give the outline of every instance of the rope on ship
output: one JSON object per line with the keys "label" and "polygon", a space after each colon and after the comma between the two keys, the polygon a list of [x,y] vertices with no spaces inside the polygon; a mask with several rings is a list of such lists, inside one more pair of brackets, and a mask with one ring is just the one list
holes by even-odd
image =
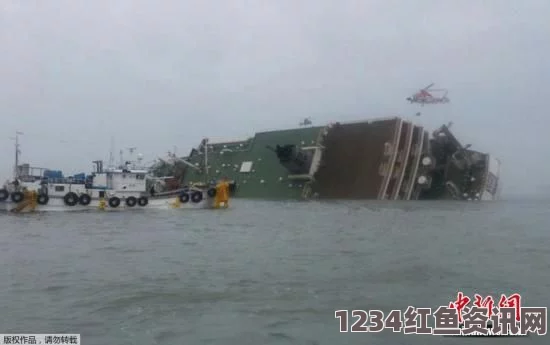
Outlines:
{"label": "rope on ship", "polygon": [[304,186],[302,192],[302,198],[306,200],[310,198],[312,193],[312,187],[311,182],[307,182]]}

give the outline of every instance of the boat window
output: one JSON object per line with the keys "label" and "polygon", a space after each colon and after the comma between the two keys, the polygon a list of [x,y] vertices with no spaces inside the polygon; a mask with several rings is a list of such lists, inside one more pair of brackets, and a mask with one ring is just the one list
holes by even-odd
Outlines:
{"label": "boat window", "polygon": [[252,163],[254,162],[248,161],[243,161],[241,165],[240,172],[250,172],[252,169]]}
{"label": "boat window", "polygon": [[63,192],[64,190],[64,186],[55,186],[55,191],[58,192]]}
{"label": "boat window", "polygon": [[143,180],[145,177],[145,175],[143,174],[136,174],[136,179],[139,180]]}
{"label": "boat window", "polygon": [[391,155],[393,152],[391,143],[387,142],[385,143],[384,144],[384,155]]}

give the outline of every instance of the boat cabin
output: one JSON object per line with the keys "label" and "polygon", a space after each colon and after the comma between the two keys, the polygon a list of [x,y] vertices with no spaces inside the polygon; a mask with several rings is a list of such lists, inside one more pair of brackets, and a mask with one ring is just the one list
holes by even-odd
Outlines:
{"label": "boat cabin", "polygon": [[95,161],[95,171],[88,175],[82,173],[71,176],[65,177],[61,171],[51,170],[43,168],[32,168],[27,163],[18,167],[18,179],[22,186],[48,194],[50,197],[54,196],[63,197],[67,192],[84,193],[89,194],[92,198],[99,197],[105,197],[105,194],[123,197],[132,196],[139,196],[147,191],[147,170],[141,169],[129,169],[128,164],[123,168],[111,168],[103,169],[103,165],[101,161]]}

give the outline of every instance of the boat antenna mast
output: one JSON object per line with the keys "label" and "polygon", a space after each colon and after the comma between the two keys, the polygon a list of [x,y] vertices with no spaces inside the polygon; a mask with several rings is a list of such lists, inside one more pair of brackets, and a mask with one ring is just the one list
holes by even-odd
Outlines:
{"label": "boat antenna mast", "polygon": [[18,141],[19,135],[23,135],[25,133],[18,131],[16,131],[16,134],[14,138],[10,138],[14,140],[15,140],[15,158],[14,175],[14,179],[18,179],[19,175],[19,155],[21,154],[19,140]]}
{"label": "boat antenna mast", "polygon": [[208,175],[208,138],[204,138],[204,159],[205,183],[208,183],[209,176]]}
{"label": "boat antenna mast", "polygon": [[113,168],[114,164],[114,153],[113,155],[114,147],[114,138],[115,137],[111,136],[110,150],[109,161],[109,168]]}
{"label": "boat antenna mast", "polygon": [[119,168],[121,168],[122,169],[124,165],[123,154],[123,150],[121,150],[123,149],[119,150],[120,159],[119,164]]}
{"label": "boat antenna mast", "polygon": [[134,156],[134,151],[138,148],[136,147],[129,147],[127,149],[130,155],[130,160],[126,162],[124,162],[126,166],[129,161],[129,164],[132,164],[132,168],[135,169],[136,169],[136,162],[133,160]]}

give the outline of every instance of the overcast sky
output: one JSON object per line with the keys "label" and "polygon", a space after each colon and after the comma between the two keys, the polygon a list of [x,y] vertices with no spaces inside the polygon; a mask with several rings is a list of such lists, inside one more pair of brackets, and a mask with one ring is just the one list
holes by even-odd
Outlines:
{"label": "overcast sky", "polygon": [[[307,115],[317,124],[390,115],[409,117],[431,128],[453,120],[455,132],[464,144],[470,143],[474,149],[491,152],[502,160],[505,191],[509,194],[530,193],[545,189],[550,194],[550,137],[550,0],[459,0],[455,1],[425,0],[367,0],[175,1],[113,0],[63,1],[1,0],[0,5],[0,149],[0,177],[9,177],[13,167],[13,136],[16,129],[25,132],[21,138],[22,160],[36,165],[73,172],[89,171],[93,159],[108,159],[111,135],[115,136],[115,149],[135,147],[150,161],[176,146],[179,154],[184,155],[206,135],[213,140],[245,138],[260,130],[294,127]],[[421,107],[406,103],[405,97],[432,82],[449,89],[450,104]],[[411,115],[421,110],[420,119]]]}

